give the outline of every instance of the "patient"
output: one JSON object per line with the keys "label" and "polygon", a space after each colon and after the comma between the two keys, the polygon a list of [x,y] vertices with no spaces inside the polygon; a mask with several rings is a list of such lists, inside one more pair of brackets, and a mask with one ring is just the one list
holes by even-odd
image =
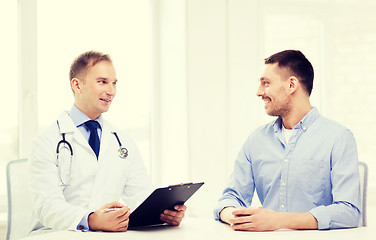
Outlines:
{"label": "patient", "polygon": [[[242,147],[236,159],[233,172],[218,204],[214,211],[215,219],[230,224],[234,230],[249,231],[269,231],[283,228],[292,229],[325,229],[357,227],[360,219],[360,189],[357,150],[354,138],[350,130],[333,121],[321,116],[317,108],[311,106],[310,99],[313,83],[314,73],[312,65],[300,51],[286,50],[275,54],[265,59],[265,69],[260,79],[257,95],[264,103],[265,110],[268,115],[278,117],[273,121],[258,128],[251,134]],[[256,190],[263,207],[258,208],[250,207]]]}

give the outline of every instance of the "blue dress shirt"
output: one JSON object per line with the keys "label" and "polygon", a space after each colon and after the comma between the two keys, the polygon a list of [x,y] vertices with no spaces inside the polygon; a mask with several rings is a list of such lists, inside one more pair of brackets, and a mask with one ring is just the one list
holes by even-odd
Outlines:
{"label": "blue dress shirt", "polygon": [[[87,121],[91,120],[90,118],[74,105],[73,106],[69,113],[68,114],[71,118],[76,127],[78,128],[88,142],[89,139],[90,133],[90,130],[86,127],[84,123]],[[100,140],[101,138],[101,131],[103,124],[103,119],[101,114],[97,119],[94,119],[99,123],[100,127],[99,129],[98,127],[98,134]]]}
{"label": "blue dress shirt", "polygon": [[316,108],[312,109],[294,128],[294,132],[287,145],[282,132],[282,119],[278,118],[274,121],[259,128],[251,134],[241,149],[235,162],[234,170],[214,212],[215,218],[219,221],[219,214],[224,207],[231,206],[238,207],[242,206],[247,207],[251,205],[255,189],[264,208],[274,210],[278,212],[309,212],[318,220],[318,229],[357,227],[360,219],[360,186],[356,143],[352,134],[349,130],[337,123],[321,116]]}
{"label": "blue dress shirt", "polygon": [[[75,125],[83,135],[87,141],[89,140],[90,132],[90,130],[86,127],[85,122],[91,120],[91,119],[74,105],[68,114],[71,118],[73,122]],[[79,224],[77,226],[77,230],[86,231],[90,230],[89,229],[88,220],[88,216],[93,212],[88,212],[81,220]],[[100,127],[98,129],[98,135],[100,140],[101,138],[103,119],[101,115],[96,119],[95,120],[99,122]]]}

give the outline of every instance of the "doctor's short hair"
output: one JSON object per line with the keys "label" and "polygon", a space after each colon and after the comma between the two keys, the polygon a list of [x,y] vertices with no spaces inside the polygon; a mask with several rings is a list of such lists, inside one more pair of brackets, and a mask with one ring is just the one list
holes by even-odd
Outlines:
{"label": "doctor's short hair", "polygon": [[69,76],[70,80],[70,81],[74,78],[79,78],[86,75],[87,72],[89,68],[94,66],[98,63],[102,61],[107,61],[111,63],[112,63],[112,61],[109,55],[101,52],[95,51],[87,51],[78,56],[73,62],[70,68]]}
{"label": "doctor's short hair", "polygon": [[278,67],[287,70],[287,72],[290,76],[294,76],[298,78],[304,89],[310,97],[312,90],[313,86],[314,72],[312,65],[309,61],[303,54],[303,53],[297,50],[286,50],[274,54],[269,57],[265,59],[265,64],[271,64],[278,63]]}

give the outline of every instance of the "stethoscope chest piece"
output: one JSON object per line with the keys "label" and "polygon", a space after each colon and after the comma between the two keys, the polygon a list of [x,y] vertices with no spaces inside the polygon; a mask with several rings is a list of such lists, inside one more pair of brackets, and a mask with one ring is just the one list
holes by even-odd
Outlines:
{"label": "stethoscope chest piece", "polygon": [[128,150],[124,147],[122,145],[118,136],[116,132],[112,132],[116,138],[118,142],[119,146],[119,151],[118,149],[119,155],[119,157],[123,159],[127,158],[128,154]]}
{"label": "stethoscope chest piece", "polygon": [[120,147],[122,148],[118,148],[120,149],[118,150],[120,158],[125,159],[128,155],[128,150],[124,147]]}

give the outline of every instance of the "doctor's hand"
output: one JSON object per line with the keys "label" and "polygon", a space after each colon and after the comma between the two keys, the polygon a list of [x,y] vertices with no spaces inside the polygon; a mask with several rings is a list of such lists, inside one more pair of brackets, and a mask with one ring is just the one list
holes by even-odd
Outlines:
{"label": "doctor's hand", "polygon": [[184,205],[176,205],[174,208],[174,210],[166,210],[161,214],[160,219],[161,220],[171,225],[178,226],[179,226],[185,214],[186,210],[186,206]]}
{"label": "doctor's hand", "polygon": [[108,203],[102,206],[102,207],[88,216],[88,222],[90,230],[111,231],[118,232],[122,231],[126,231],[128,228],[130,212],[130,209],[126,206],[118,202],[111,202],[113,203]]}

